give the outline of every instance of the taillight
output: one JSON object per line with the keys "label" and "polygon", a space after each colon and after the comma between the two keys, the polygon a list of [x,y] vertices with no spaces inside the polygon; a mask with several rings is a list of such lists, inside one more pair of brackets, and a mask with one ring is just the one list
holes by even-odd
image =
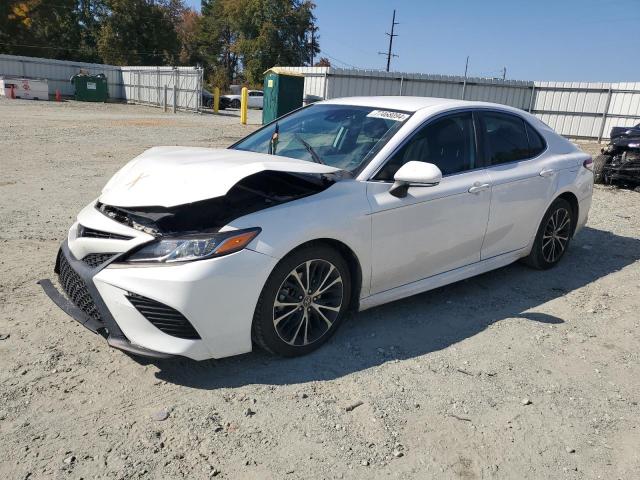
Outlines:
{"label": "taillight", "polygon": [[584,168],[589,169],[587,170],[593,171],[593,162],[592,158],[586,159],[583,163]]}

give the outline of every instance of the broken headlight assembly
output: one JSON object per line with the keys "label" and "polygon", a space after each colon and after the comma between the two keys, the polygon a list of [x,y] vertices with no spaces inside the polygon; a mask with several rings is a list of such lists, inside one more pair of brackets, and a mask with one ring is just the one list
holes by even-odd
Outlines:
{"label": "broken headlight assembly", "polygon": [[260,227],[209,234],[198,234],[172,238],[160,238],[139,248],[122,260],[128,263],[163,263],[186,262],[213,258],[237,252],[245,248],[260,232]]}

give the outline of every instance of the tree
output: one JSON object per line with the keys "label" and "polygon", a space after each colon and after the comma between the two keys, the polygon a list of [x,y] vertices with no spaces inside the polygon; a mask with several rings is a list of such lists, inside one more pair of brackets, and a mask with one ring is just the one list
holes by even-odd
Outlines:
{"label": "tree", "polygon": [[223,87],[234,81],[247,81],[254,84],[262,82],[263,71],[277,65],[306,65],[320,51],[317,40],[314,11],[315,5],[311,0],[202,0],[202,15],[185,7],[184,0],[0,0],[0,52],[4,53],[62,59],[79,60],[125,65],[201,64],[214,84]]}
{"label": "tree", "polygon": [[181,14],[175,25],[175,28],[180,45],[179,63],[183,65],[193,65],[199,63],[203,63],[199,51],[200,46],[199,41],[200,20],[201,18],[198,13],[190,9],[186,9]]}
{"label": "tree", "polygon": [[151,65],[176,64],[180,48],[178,37],[168,10],[163,4],[155,4],[146,0],[107,0],[109,12],[102,22],[98,36],[98,51],[104,62],[116,65]]}
{"label": "tree", "polygon": [[[246,77],[250,83],[257,83],[262,81],[264,71],[275,65],[303,65],[308,63],[310,56],[310,40],[307,35],[314,26],[315,18],[313,14],[314,5],[312,1],[288,0],[246,0],[234,2],[236,17],[241,20],[239,27],[239,39],[236,50],[241,54]],[[313,47],[315,53],[319,52],[319,45],[315,41]],[[244,3],[244,16],[238,10],[243,7]]]}
{"label": "tree", "polygon": [[309,63],[312,48],[314,54],[320,51],[317,41],[310,42],[310,31],[315,28],[314,3],[308,0],[203,0],[201,32],[201,42],[209,48],[206,54],[209,63],[216,69],[223,69],[229,82],[234,78],[238,66],[242,66],[245,79],[250,83],[261,83],[264,71],[275,65],[303,65]]}
{"label": "tree", "polygon": [[233,0],[202,0],[202,16],[199,29],[199,53],[208,74],[210,81],[213,85],[225,88],[233,81],[238,69],[239,59],[235,46],[237,39],[237,31],[233,14]]}
{"label": "tree", "polygon": [[108,14],[107,6],[104,0],[78,0],[78,20],[80,27],[80,41],[79,48],[81,57],[73,57],[82,60],[93,62],[101,62],[102,60],[98,52],[97,43],[102,19]]}
{"label": "tree", "polygon": [[0,51],[7,53],[63,59],[80,56],[78,47],[80,43],[82,27],[79,22],[79,14],[77,0],[5,0],[0,8],[2,16],[0,32]]}
{"label": "tree", "polygon": [[315,63],[314,66],[319,67],[331,67],[331,63],[329,59],[326,57],[321,57],[318,62]]}

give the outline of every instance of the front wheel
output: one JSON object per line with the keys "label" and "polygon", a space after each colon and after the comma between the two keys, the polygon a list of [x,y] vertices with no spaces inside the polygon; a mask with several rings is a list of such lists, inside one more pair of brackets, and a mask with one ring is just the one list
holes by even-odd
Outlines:
{"label": "front wheel", "polygon": [[287,256],[277,265],[265,284],[257,304],[254,316],[252,334],[254,341],[265,350],[271,353],[289,357],[303,355],[316,349],[328,340],[335,332],[342,321],[348,306],[351,293],[350,276],[348,267],[342,256],[335,250],[327,246],[319,245],[300,249]]}
{"label": "front wheel", "polygon": [[232,108],[236,109],[240,108],[241,104],[239,100],[235,99],[233,100],[232,100],[230,104]]}
{"label": "front wheel", "polygon": [[594,183],[601,184],[605,183],[604,171],[604,167],[610,162],[612,158],[610,155],[605,155],[603,154],[596,157],[593,162]]}
{"label": "front wheel", "polygon": [[560,197],[554,201],[545,214],[540,225],[531,251],[528,257],[524,258],[525,263],[534,268],[543,270],[548,269],[556,265],[564,255],[569,245],[575,222],[574,213],[570,203]]}

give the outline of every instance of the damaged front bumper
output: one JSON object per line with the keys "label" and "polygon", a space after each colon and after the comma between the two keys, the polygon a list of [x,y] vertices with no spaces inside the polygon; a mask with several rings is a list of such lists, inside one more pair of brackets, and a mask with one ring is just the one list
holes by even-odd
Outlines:
{"label": "damaged front bumper", "polygon": [[623,162],[625,163],[617,162],[613,162],[604,166],[603,169],[603,173],[608,183],[615,182],[620,182],[640,184],[640,159]]}
{"label": "damaged front bumper", "polygon": [[[74,225],[68,240],[63,243],[57,257],[55,271],[59,275],[60,292],[49,279],[39,282],[46,294],[66,313],[90,330],[105,337],[111,346],[133,354],[152,358],[187,357],[196,360],[225,357],[249,352],[252,348],[251,326],[256,303],[266,279],[278,260],[270,256],[248,249],[220,257],[190,262],[162,265],[133,265],[119,262],[120,257],[126,255],[129,250],[114,254],[97,265],[89,261],[98,244],[104,246],[105,240],[73,237]],[[93,225],[90,217],[103,215],[93,208],[81,214],[84,223]],[[136,241],[110,240],[111,245]]]}
{"label": "damaged front bumper", "polygon": [[134,355],[157,359],[170,358],[175,356],[132,344],[123,333],[102,300],[93,281],[96,270],[80,260],[75,259],[69,250],[66,240],[62,245],[58,254],[54,271],[60,275],[62,268],[66,270],[66,274],[73,277],[67,282],[70,286],[67,293],[70,297],[75,298],[78,304],[74,303],[57,289],[49,279],[43,279],[37,282],[42,288],[45,293],[55,304],[72,318],[91,331],[101,335],[106,338],[108,345]]}

